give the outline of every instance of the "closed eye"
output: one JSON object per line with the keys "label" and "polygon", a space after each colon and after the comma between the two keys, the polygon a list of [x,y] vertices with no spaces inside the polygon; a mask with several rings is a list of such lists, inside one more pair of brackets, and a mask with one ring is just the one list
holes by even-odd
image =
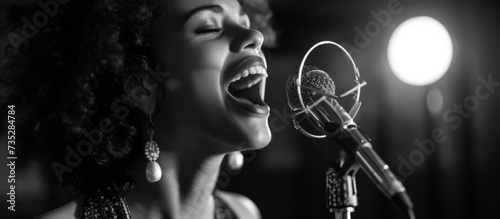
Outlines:
{"label": "closed eye", "polygon": [[194,32],[197,34],[203,34],[218,33],[223,30],[222,29],[222,28],[215,26],[210,26],[208,27],[204,27],[199,29]]}

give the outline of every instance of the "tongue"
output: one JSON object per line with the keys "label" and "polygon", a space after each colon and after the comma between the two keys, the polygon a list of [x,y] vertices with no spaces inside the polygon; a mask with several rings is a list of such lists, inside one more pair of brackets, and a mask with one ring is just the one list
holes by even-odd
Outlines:
{"label": "tongue", "polygon": [[256,104],[253,103],[249,100],[245,98],[240,97],[236,97],[236,98],[240,104],[241,105],[248,110],[249,110],[255,113],[263,114],[268,112],[269,110],[268,106],[264,105]]}
{"label": "tongue", "polygon": [[239,99],[244,99],[252,104],[265,105],[260,95],[259,85],[260,81],[259,83],[249,88],[244,89],[231,92],[233,96]]}

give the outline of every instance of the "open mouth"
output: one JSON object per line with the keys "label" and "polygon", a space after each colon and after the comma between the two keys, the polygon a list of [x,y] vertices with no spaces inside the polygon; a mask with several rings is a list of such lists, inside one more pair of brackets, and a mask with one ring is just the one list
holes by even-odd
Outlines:
{"label": "open mouth", "polygon": [[244,108],[254,113],[261,114],[269,113],[269,108],[263,99],[262,86],[264,86],[263,81],[267,76],[267,72],[265,68],[259,65],[255,65],[245,70],[234,78],[229,85],[228,90],[229,94]]}

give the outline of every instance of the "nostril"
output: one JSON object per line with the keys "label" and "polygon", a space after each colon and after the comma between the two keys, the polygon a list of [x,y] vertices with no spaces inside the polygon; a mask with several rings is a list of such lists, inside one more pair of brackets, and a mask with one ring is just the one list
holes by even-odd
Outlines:
{"label": "nostril", "polygon": [[259,51],[259,46],[258,46],[254,43],[248,45],[243,49],[256,49],[254,50]]}

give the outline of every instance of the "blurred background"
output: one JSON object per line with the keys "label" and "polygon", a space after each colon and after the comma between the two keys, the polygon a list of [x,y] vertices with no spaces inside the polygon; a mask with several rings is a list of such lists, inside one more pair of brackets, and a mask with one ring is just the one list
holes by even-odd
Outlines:
{"label": "blurred background", "polygon": [[[297,71],[305,52],[318,41],[329,40],[341,44],[349,51],[367,85],[362,89],[361,98],[363,104],[355,120],[371,139],[375,150],[403,182],[414,203],[417,218],[433,219],[450,218],[498,218],[497,201],[500,196],[500,170],[500,145],[499,120],[500,80],[498,28],[499,11],[491,1],[444,0],[270,0],[278,35],[278,46],[266,51],[270,76],[267,81],[266,99],[272,110],[269,120],[274,139],[266,149],[245,153],[246,162],[242,171],[233,172],[223,168],[219,188],[244,194],[252,199],[260,208],[263,218],[334,218],[325,208],[325,172],[328,167],[327,146],[304,136],[294,129],[286,101],[285,84],[289,75]],[[363,172],[356,174],[359,204],[351,218],[405,218],[404,214],[372,184]],[[354,78],[347,68],[337,66],[330,48],[317,49],[314,64],[329,72],[335,70],[338,75],[334,80],[339,85]],[[393,33],[398,29],[401,36],[417,36],[420,32],[428,42],[416,47],[405,47],[404,42],[411,44],[413,39],[397,39]],[[39,211],[42,207],[34,204],[39,196],[19,200],[19,208],[25,211]],[[427,16],[438,22],[413,25],[399,26],[410,18]],[[50,191],[40,194],[34,184],[17,190],[39,195],[50,195]],[[388,53],[390,43],[403,42],[398,48],[406,48],[401,51],[395,50],[391,59]],[[26,166],[22,172],[37,179],[37,171]],[[430,56],[432,64],[417,61]],[[402,61],[411,68],[396,68]],[[2,149],[0,155],[4,157],[6,152]],[[1,176],[6,174],[3,167]],[[410,34],[404,34],[407,28]],[[431,71],[430,78],[425,77]]]}
{"label": "blurred background", "polygon": [[[404,183],[414,203],[417,218],[431,219],[436,218],[498,218],[500,214],[497,206],[500,195],[500,176],[498,168],[500,164],[499,106],[500,94],[497,87],[486,88],[484,81],[500,82],[498,24],[500,11],[488,1],[444,0],[357,0],[353,1],[317,0],[270,0],[280,35],[280,43],[276,49],[267,51],[270,76],[268,80],[267,100],[272,109],[270,124],[273,131],[273,140],[268,147],[254,154],[247,155],[247,161],[242,172],[231,177],[227,189],[242,193],[253,199],[261,209],[264,218],[333,218],[325,208],[325,196],[326,146],[320,146],[294,129],[286,102],[285,84],[289,75],[298,71],[300,62],[308,49],[319,41],[328,40],[341,44],[349,51],[367,84],[361,91],[362,106],[355,120],[372,140],[373,147]],[[400,45],[405,51],[395,51],[396,57],[405,57],[417,63],[407,63],[410,67],[396,73],[389,63],[388,48],[393,34],[398,26],[409,19],[420,16],[431,17],[443,25],[450,37],[441,37],[438,30],[434,29],[432,23],[410,27],[410,34],[399,34],[414,36],[422,34],[429,42],[423,51],[407,45]],[[363,172],[359,171],[357,175],[357,183],[359,204],[351,218],[405,218],[404,214],[375,187]],[[338,58],[332,54],[333,47],[322,47],[312,52],[323,57],[320,61],[311,63],[330,73],[339,69],[326,63],[335,63]],[[352,70],[346,69],[346,73],[332,79],[339,85],[339,81],[353,80]],[[451,57],[448,68],[439,68],[440,56],[446,64],[446,55]],[[452,53],[447,52],[449,43],[440,39],[451,39]],[[432,57],[430,62],[418,62],[427,56]],[[411,44],[418,44],[410,39],[401,39]],[[395,59],[392,64],[396,66],[401,59]],[[431,77],[424,86],[426,75]]]}

